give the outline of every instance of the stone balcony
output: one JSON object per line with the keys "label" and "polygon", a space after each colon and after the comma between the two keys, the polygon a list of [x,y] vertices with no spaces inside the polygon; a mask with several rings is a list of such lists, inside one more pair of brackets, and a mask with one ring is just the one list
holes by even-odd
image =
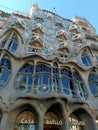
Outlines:
{"label": "stone balcony", "polygon": [[42,37],[37,35],[33,35],[31,39],[30,44],[31,45],[36,48],[42,48],[43,46],[43,38]]}

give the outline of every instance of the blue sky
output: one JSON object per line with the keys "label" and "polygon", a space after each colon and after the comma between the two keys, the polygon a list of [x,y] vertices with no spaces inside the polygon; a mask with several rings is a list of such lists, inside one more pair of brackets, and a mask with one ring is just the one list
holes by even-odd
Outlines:
{"label": "blue sky", "polygon": [[89,21],[96,30],[96,31],[98,35],[98,0],[35,0],[37,1],[33,0],[0,0],[0,10],[2,10],[6,12],[10,12],[8,13],[14,12],[14,10],[18,10],[22,12],[26,12],[29,13],[30,5],[36,2],[38,2],[40,8],[43,9],[48,10],[52,12],[56,13],[61,16],[65,18],[72,19],[73,16],[77,16],[84,17]]}

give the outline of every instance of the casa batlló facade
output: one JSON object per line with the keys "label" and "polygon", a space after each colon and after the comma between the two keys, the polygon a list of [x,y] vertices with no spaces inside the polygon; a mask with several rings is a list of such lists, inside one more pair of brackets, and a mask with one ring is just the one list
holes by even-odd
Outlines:
{"label": "casa batll\u00f3 facade", "polygon": [[27,14],[19,12],[15,12],[11,14],[8,14],[1,11],[0,14],[0,130],[98,130],[98,125],[97,127],[98,119],[98,37],[95,30],[89,22],[84,18],[78,17],[76,16],[71,20],[63,18],[56,14],[49,11],[43,10],[39,8],[37,2],[30,7],[30,14]]}

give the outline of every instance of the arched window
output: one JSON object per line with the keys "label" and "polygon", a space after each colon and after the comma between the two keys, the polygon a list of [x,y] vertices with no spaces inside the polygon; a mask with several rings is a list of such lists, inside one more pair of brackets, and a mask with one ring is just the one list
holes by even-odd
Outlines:
{"label": "arched window", "polygon": [[18,39],[16,35],[17,34],[13,34],[10,41],[9,42],[8,48],[11,52],[15,52],[17,50],[18,44]]}
{"label": "arched window", "polygon": [[36,122],[34,114],[30,111],[24,111],[18,115],[16,119],[14,130],[35,130],[36,124]]}
{"label": "arched window", "polygon": [[59,70],[57,63],[55,62],[53,65],[53,81],[54,91],[60,93],[61,91],[60,81]]}
{"label": "arched window", "polygon": [[98,97],[98,72],[93,71],[91,72],[90,73],[88,77],[88,83],[92,94],[96,96],[97,95]]}
{"label": "arched window", "polygon": [[81,58],[84,65],[87,66],[92,66],[92,62],[90,52],[88,50],[84,50],[82,53],[82,54]]}
{"label": "arched window", "polygon": [[45,93],[46,93],[50,91],[51,91],[51,67],[49,65],[42,63],[38,63],[36,66],[36,72],[34,84],[36,91],[37,92],[42,93],[40,92]]}
{"label": "arched window", "polygon": [[77,71],[75,70],[73,70],[73,78],[74,92],[75,94],[84,98],[86,98],[86,92],[84,83],[81,77]]}
{"label": "arched window", "polygon": [[27,63],[21,68],[17,74],[16,78],[15,79],[15,89],[19,91],[20,92],[25,92],[23,91],[27,92],[31,90],[32,88],[32,77],[33,79],[32,75],[33,77],[34,66],[33,62],[29,62]]}
{"label": "arched window", "polygon": [[8,81],[10,77],[11,71],[11,64],[9,58],[6,56],[5,56],[1,59],[0,64],[0,88],[4,88],[6,85],[6,84]]}
{"label": "arched window", "polygon": [[70,69],[67,67],[62,68],[60,69],[61,75],[61,81],[63,90],[65,94],[70,94],[70,86],[69,86],[71,81],[72,75]]}
{"label": "arched window", "polygon": [[[12,33],[8,34],[3,40],[1,45],[3,48],[6,45],[8,50],[10,50],[11,52],[15,52],[17,49],[18,48],[18,43],[19,43],[18,38],[16,34],[12,32]],[[7,45],[6,44],[7,44]]]}

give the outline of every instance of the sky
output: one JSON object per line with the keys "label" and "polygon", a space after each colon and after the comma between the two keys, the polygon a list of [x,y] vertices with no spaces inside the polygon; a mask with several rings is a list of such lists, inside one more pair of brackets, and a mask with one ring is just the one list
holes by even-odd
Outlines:
{"label": "sky", "polygon": [[71,19],[74,17],[72,16],[78,16],[86,18],[90,23],[96,30],[97,36],[98,34],[98,0],[35,0],[37,1],[33,0],[0,0],[0,10],[10,13],[14,12],[15,11],[19,11],[27,13],[29,13],[30,9],[30,7],[32,4],[37,2],[39,6],[39,8],[53,12],[59,15],[64,18]]}

